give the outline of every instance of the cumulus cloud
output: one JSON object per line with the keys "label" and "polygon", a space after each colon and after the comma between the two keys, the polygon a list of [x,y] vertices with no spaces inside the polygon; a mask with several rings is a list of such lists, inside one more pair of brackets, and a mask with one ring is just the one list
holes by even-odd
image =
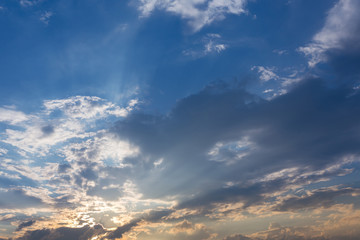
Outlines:
{"label": "cumulus cloud", "polygon": [[72,98],[53,100],[47,100],[43,102],[44,110],[34,115],[29,115],[10,109],[0,108],[1,115],[0,121],[16,126],[21,126],[20,129],[7,128],[2,141],[24,151],[26,154],[45,155],[49,152],[51,148],[57,144],[65,142],[70,139],[77,138],[82,139],[94,136],[96,131],[96,121],[102,119],[113,117],[124,117],[133,110],[137,103],[137,99],[133,99],[126,107],[120,107],[112,103],[98,97],[82,96],[70,97]]}
{"label": "cumulus cloud", "polygon": [[[0,186],[4,188],[0,192],[1,213],[13,212],[18,219],[23,219],[22,214],[28,215],[20,224],[19,232],[23,232],[23,228],[28,227],[32,229],[48,227],[49,231],[33,233],[26,238],[33,239],[39,235],[50,236],[59,232],[51,230],[61,226],[76,226],[81,227],[88,223],[93,225],[94,221],[102,221],[107,228],[116,226],[111,219],[117,213],[129,212],[126,208],[137,205],[158,204],[155,200],[142,201],[139,194],[129,179],[131,164],[125,162],[125,158],[135,158],[139,153],[139,148],[121,139],[106,130],[111,119],[125,118],[136,106],[137,100],[133,99],[124,108],[100,98],[85,96],[77,96],[70,98],[44,101],[42,111],[26,114],[9,107],[2,108],[1,123],[4,130],[1,136]],[[26,222],[29,216],[37,218],[41,212],[52,212],[50,221],[40,221],[30,225]],[[108,217],[101,216],[100,212],[109,212]],[[88,215],[89,210],[94,214]],[[120,196],[124,198],[119,201]]]}
{"label": "cumulus cloud", "polygon": [[182,18],[188,21],[189,25],[193,28],[194,31],[198,31],[206,25],[208,25],[217,20],[221,20],[225,18],[229,14],[233,14],[238,15],[246,13],[245,6],[248,0],[224,0],[220,1],[212,0],[191,0],[187,1],[171,0],[140,0],[138,9],[140,10],[143,17],[149,16],[155,9],[163,10],[180,16]]}
{"label": "cumulus cloud", "polygon": [[323,27],[313,38],[312,42],[305,46],[299,48],[299,51],[303,53],[310,58],[308,62],[308,66],[312,67],[321,62],[327,61],[331,52],[348,52],[359,51],[359,43],[360,39],[359,35],[360,27],[360,18],[358,12],[360,8],[359,0],[339,0],[329,12]]}

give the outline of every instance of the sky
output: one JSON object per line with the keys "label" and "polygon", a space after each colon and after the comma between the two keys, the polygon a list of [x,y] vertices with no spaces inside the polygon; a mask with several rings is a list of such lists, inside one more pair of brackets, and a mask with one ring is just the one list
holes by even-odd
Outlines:
{"label": "sky", "polygon": [[350,0],[77,0],[58,1],[42,0],[0,0],[0,240],[7,240],[335,240],[360,240],[360,28],[360,0]]}

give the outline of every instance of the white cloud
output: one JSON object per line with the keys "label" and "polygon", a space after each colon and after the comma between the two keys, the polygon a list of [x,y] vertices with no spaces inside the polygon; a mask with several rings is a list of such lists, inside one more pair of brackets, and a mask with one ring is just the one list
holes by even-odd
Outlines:
{"label": "white cloud", "polygon": [[344,43],[350,41],[355,43],[360,41],[360,37],[358,34],[358,30],[360,17],[359,13],[360,5],[360,1],[356,0],[340,0],[329,12],[324,25],[322,29],[314,36],[312,42],[304,47],[300,47],[298,50],[303,53],[310,58],[307,64],[312,67],[319,63],[327,60],[326,52],[333,49],[342,49],[346,47],[354,47],[350,46]]}
{"label": "white cloud", "polygon": [[107,165],[112,165],[111,162],[117,166],[121,165],[122,160],[127,157],[132,157],[137,155],[140,151],[138,147],[132,145],[127,142],[119,140],[114,136],[110,134],[106,133],[99,133],[96,137],[77,143],[70,144],[66,146],[63,152],[66,158],[70,162],[77,161],[81,159],[89,161],[102,162],[107,161]]}
{"label": "white cloud", "polygon": [[274,91],[274,89],[266,89],[262,92],[265,93],[269,93]]}
{"label": "white cloud", "polygon": [[201,49],[190,49],[183,51],[183,55],[190,56],[194,58],[200,58],[210,54],[218,54],[222,52],[227,49],[228,45],[222,42],[221,37],[221,35],[217,34],[207,34],[206,36],[202,38],[201,43]]}
{"label": "white cloud", "polygon": [[[261,81],[267,88],[262,91],[264,93],[271,96],[266,98],[269,100],[277,96],[282,95],[287,93],[287,88],[291,86],[296,83],[300,82],[303,78],[303,70],[299,70],[291,68],[286,68],[280,71],[280,74],[278,74],[279,70],[274,67],[258,66],[253,66],[250,70],[255,71],[259,74],[259,78]],[[271,85],[266,86],[267,83],[273,84],[275,80],[279,84],[277,89],[272,88],[275,86]]]}
{"label": "white cloud", "polygon": [[[296,83],[302,80],[302,75],[301,77],[302,69],[301,71],[292,69],[286,69],[283,71],[287,72],[282,76],[276,73],[277,69],[274,67],[257,66],[253,66],[250,70],[255,71],[259,74],[259,79],[263,82],[267,82],[271,80],[280,80],[281,82],[281,86],[286,87],[294,83]],[[269,90],[264,90],[264,93],[272,92],[274,90],[272,89],[267,89]]]}
{"label": "white cloud", "polygon": [[117,117],[125,117],[132,109],[136,104],[138,100],[131,100],[130,103],[129,108],[121,108],[112,103],[106,101],[98,97],[90,96],[76,96],[71,98],[56,100],[48,100],[44,102],[44,105],[48,114],[52,113],[53,111],[60,110],[64,112],[67,117],[71,118],[86,119],[103,118],[109,115],[113,115]]}
{"label": "white cloud", "polygon": [[22,112],[11,109],[3,108],[0,107],[0,122],[4,122],[12,125],[29,120],[30,116],[27,115]]}
{"label": "white cloud", "polygon": [[254,66],[253,66],[251,69],[252,71],[256,70],[260,75],[259,77],[261,81],[266,82],[270,80],[275,80],[279,79],[279,76],[274,72],[275,68],[273,67]]}
{"label": "white cloud", "polygon": [[0,148],[0,156],[3,155],[7,154],[8,150],[6,149]]}
{"label": "white cloud", "polygon": [[57,144],[62,143],[70,139],[82,139],[91,137],[96,135],[96,120],[103,119],[111,116],[120,117],[124,117],[135,108],[138,102],[136,98],[129,102],[128,106],[122,108],[112,103],[98,97],[84,96],[78,96],[65,99],[51,100],[44,101],[44,111],[33,115],[29,115],[10,109],[0,108],[0,121],[17,126],[21,126],[21,129],[6,129],[2,141],[12,145],[25,152],[24,157],[26,153],[44,156],[49,152],[51,148]]}
{"label": "white cloud", "polygon": [[232,164],[246,157],[250,152],[250,151],[254,149],[254,143],[251,142],[248,137],[244,137],[238,141],[223,143],[225,142],[219,142],[214,145],[210,150],[208,153],[208,157],[209,156],[211,161],[225,162],[227,164]]}
{"label": "white cloud", "polygon": [[214,21],[224,19],[227,14],[233,14],[238,15],[246,13],[245,6],[247,0],[140,0],[140,5],[138,9],[141,11],[143,17],[149,16],[155,9],[163,10],[178,15],[182,18],[187,20],[189,24],[195,32],[199,30],[206,25],[210,24]]}
{"label": "white cloud", "polygon": [[6,137],[3,142],[10,144],[28,153],[33,154],[38,154],[42,156],[45,156],[52,146],[65,141],[72,138],[83,138],[88,137],[92,135],[92,133],[85,133],[84,131],[83,124],[79,121],[73,121],[63,120],[54,128],[54,132],[51,134],[46,134],[43,132],[42,121],[39,120],[39,122],[27,125],[25,130],[20,130],[6,129],[5,133]]}
{"label": "white cloud", "polygon": [[208,53],[215,52],[219,53],[225,50],[226,49],[226,45],[224,44],[215,44],[211,41],[205,45],[205,53]]}

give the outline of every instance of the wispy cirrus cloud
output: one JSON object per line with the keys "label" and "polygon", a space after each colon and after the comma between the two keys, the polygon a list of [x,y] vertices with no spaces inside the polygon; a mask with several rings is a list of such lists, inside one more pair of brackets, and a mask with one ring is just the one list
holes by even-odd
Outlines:
{"label": "wispy cirrus cloud", "polygon": [[222,39],[222,35],[211,33],[213,34],[208,34],[201,39],[201,40],[196,42],[195,46],[192,48],[187,49],[183,51],[183,55],[188,56],[189,56],[195,59],[215,54],[219,54],[224,51],[229,47]]}
{"label": "wispy cirrus cloud", "polygon": [[22,7],[30,7],[38,4],[42,2],[44,0],[20,0],[19,2]]}
{"label": "wispy cirrus cloud", "polygon": [[[264,94],[266,95],[270,95],[269,99],[273,98],[280,95],[287,93],[289,88],[296,84],[305,79],[303,70],[300,69],[290,68],[279,70],[278,68],[269,66],[252,66],[251,71],[257,72],[261,85],[265,86]],[[271,86],[270,88],[266,86]],[[275,85],[272,83],[276,83]]]}
{"label": "wispy cirrus cloud", "polygon": [[45,12],[41,14],[40,19],[39,17],[40,21],[41,21],[45,24],[48,25],[51,17],[53,16],[53,12],[49,11],[45,11]]}

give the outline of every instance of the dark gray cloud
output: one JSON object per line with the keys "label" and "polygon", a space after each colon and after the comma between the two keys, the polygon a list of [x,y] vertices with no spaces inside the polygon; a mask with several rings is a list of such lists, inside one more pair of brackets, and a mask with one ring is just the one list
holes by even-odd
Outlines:
{"label": "dark gray cloud", "polygon": [[44,136],[47,136],[53,134],[55,130],[53,126],[51,125],[47,125],[43,127],[42,126],[41,131],[42,131]]}
{"label": "dark gray cloud", "polygon": [[[108,231],[104,229],[101,225],[95,225],[94,227],[86,226],[79,228],[74,228],[64,227],[53,229],[44,229],[31,231],[27,231],[22,237],[15,239],[18,240],[67,240],[71,239],[82,240],[87,240],[93,237],[97,236],[101,236],[101,239],[121,239],[124,233],[128,232],[134,227],[138,225],[140,221],[154,222],[158,222],[164,217],[168,216],[174,210],[154,210],[144,214],[142,216],[131,221],[131,222],[121,226],[112,231]],[[29,221],[22,224],[22,228],[28,226],[32,225],[35,221],[33,222]]]}
{"label": "dark gray cloud", "polygon": [[[137,168],[139,179],[135,179],[143,192],[148,196],[159,196],[183,193],[192,193],[214,191],[222,188],[224,183],[229,181],[243,184],[248,181],[285,168],[305,168],[309,171],[323,169],[337,162],[343,157],[351,154],[356,155],[360,152],[358,147],[360,143],[360,94],[351,88],[346,86],[334,88],[328,87],[324,81],[317,79],[310,79],[298,85],[289,93],[269,101],[262,100],[242,89],[216,84],[208,87],[199,93],[188,97],[179,102],[168,116],[159,116],[140,113],[135,113],[124,120],[117,123],[113,130],[121,138],[126,139],[140,147],[144,156],[150,156],[151,161],[144,161],[143,165]],[[246,136],[254,145],[256,150],[247,152],[246,156],[230,165],[209,160],[208,152],[218,142],[231,142],[239,140]],[[153,163],[160,158],[165,158],[161,170],[153,169],[152,176],[147,175]]]}
{"label": "dark gray cloud", "polygon": [[224,240],[258,240],[256,239],[247,237],[243,235],[239,234],[235,234],[235,235],[228,236],[223,239]]}
{"label": "dark gray cloud", "polygon": [[46,229],[31,231],[26,232],[24,236],[16,239],[18,240],[68,240],[72,239],[81,240],[86,240],[90,239],[95,236],[105,233],[105,231],[102,227],[101,225],[96,225],[93,227],[85,226],[81,228],[73,228],[63,227],[55,229]]}
{"label": "dark gray cloud", "polygon": [[59,164],[58,167],[58,173],[64,173],[69,169],[71,169],[71,165],[67,163],[62,163],[64,164]]}
{"label": "dark gray cloud", "polygon": [[136,219],[135,219],[129,223],[119,227],[115,230],[109,233],[105,238],[106,239],[112,239],[121,238],[123,234],[129,231],[134,227],[138,225],[141,221],[153,222],[157,222],[163,218],[171,214],[174,210],[166,209],[168,210],[153,210]]}
{"label": "dark gray cloud", "polygon": [[96,180],[98,177],[96,170],[95,172],[94,169],[90,166],[87,167],[80,172],[80,176],[81,176],[86,179],[89,180]]}
{"label": "dark gray cloud", "polygon": [[140,220],[140,218],[129,223],[117,228],[117,229],[109,233],[104,239],[121,239],[124,233],[128,232],[129,231],[134,227],[137,226]]}
{"label": "dark gray cloud", "polygon": [[19,224],[15,231],[19,231],[26,227],[33,225],[36,221],[37,220],[28,220],[30,221],[23,222]]}

